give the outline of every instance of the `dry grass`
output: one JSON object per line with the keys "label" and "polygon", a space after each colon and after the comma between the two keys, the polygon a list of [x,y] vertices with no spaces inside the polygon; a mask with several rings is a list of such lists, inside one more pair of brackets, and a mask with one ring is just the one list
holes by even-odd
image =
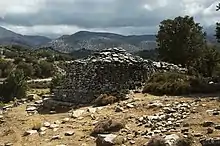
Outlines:
{"label": "dry grass", "polygon": [[40,96],[45,94],[49,94],[50,93],[50,89],[48,88],[46,89],[31,89],[26,93],[29,94],[36,94]]}
{"label": "dry grass", "polygon": [[38,118],[37,120],[32,120],[32,130],[40,130],[40,129],[42,126],[42,120],[41,122]]}
{"label": "dry grass", "polygon": [[[142,131],[149,130],[144,127],[138,127],[135,119],[143,116],[144,115],[153,115],[154,113],[158,113],[160,109],[147,109],[147,105],[151,102],[156,100],[161,102],[165,104],[176,102],[185,101],[193,102],[195,100],[192,98],[168,98],[166,100],[162,97],[140,94],[135,94],[135,98],[140,99],[140,100],[134,103],[137,104],[137,108],[133,108],[125,109],[125,112],[116,113],[115,108],[116,104],[111,105],[107,106],[93,114],[95,116],[91,118],[91,113],[85,114],[82,119],[72,119],[68,122],[60,125],[59,131],[54,131],[50,129],[47,130],[45,135],[41,136],[37,135],[22,137],[23,133],[27,130],[32,129],[36,124],[36,129],[38,129],[40,124],[46,121],[53,123],[57,120],[62,121],[64,118],[69,117],[68,113],[62,113],[50,115],[39,115],[27,116],[26,110],[26,105],[19,106],[14,108],[5,115],[6,122],[0,125],[0,145],[9,142],[13,143],[16,146],[23,146],[27,145],[38,146],[54,146],[62,144],[73,146],[80,146],[85,143],[89,146],[95,146],[95,140],[91,138],[90,134],[94,129],[95,125],[93,123],[96,121],[101,121],[108,116],[112,119],[117,121],[121,121],[121,119],[126,119],[126,128],[137,131]],[[205,110],[216,109],[220,108],[219,103],[214,100],[202,99],[199,107],[195,110],[199,113],[191,114],[187,120],[183,121],[189,124],[190,131],[195,131],[195,133],[201,133],[205,136],[214,137],[220,135],[220,130],[213,131],[214,133],[207,135],[207,129],[201,125],[204,121],[212,121],[215,123],[220,123],[220,119],[219,116],[209,116]],[[143,145],[149,141],[148,139],[139,136],[133,139],[136,141],[135,145],[139,146]],[[75,132],[74,137],[68,137],[64,136],[64,132],[72,130]],[[60,135],[64,138],[60,139],[62,140],[46,141],[55,135]],[[132,145],[127,141],[123,143],[127,146]],[[112,124],[107,124],[110,128]],[[87,109],[87,107],[83,107],[82,109]],[[121,136],[125,137],[128,135],[123,135]],[[118,134],[118,132],[115,133]]]}

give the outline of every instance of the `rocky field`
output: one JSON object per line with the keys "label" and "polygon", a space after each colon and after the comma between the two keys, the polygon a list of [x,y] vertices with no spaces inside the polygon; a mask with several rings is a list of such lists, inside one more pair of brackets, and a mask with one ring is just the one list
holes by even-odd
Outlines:
{"label": "rocky field", "polygon": [[[138,93],[133,93],[128,100],[123,101],[114,104],[101,107],[83,107],[66,111],[59,112],[41,113],[30,114],[30,111],[35,111],[34,105],[41,103],[41,99],[32,103],[25,103],[18,106],[10,108],[10,106],[4,108],[0,112],[0,145],[4,146],[86,146],[101,145],[105,146],[112,145],[131,146],[129,145],[140,146],[148,145],[147,144],[151,138],[157,135],[160,135],[165,138],[166,142],[171,144],[176,141],[180,137],[193,137],[193,145],[198,146],[203,145],[199,142],[206,142],[210,138],[216,138],[220,136],[220,105],[217,96],[200,98],[200,96],[194,97],[169,97],[165,96],[161,97]],[[218,144],[218,140],[214,141]]]}

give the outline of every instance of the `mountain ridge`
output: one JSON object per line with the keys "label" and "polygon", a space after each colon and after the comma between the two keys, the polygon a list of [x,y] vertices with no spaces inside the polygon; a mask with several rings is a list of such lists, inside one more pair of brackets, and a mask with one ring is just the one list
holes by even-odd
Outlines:
{"label": "mountain ridge", "polygon": [[80,31],[70,35],[64,35],[56,39],[43,46],[46,47],[51,47],[62,52],[70,52],[82,49],[91,50],[98,50],[106,48],[116,47],[120,47],[123,48],[129,52],[132,52],[142,50],[147,50],[154,49],[156,46],[156,36],[154,35],[130,35],[126,36],[124,35],[106,32],[96,32],[84,31]]}
{"label": "mountain ridge", "polygon": [[[156,48],[157,46],[156,39],[156,35],[151,34],[149,35],[125,35],[108,32],[99,32],[83,31],[79,31],[73,34],[69,35],[63,35],[56,39],[51,39],[47,37],[43,36],[33,35],[25,35],[19,34],[3,27],[0,27],[0,44],[3,45],[9,45],[16,44],[18,45],[30,47],[35,49],[42,48],[46,48],[48,47],[61,52],[65,53],[69,53],[74,52],[78,50],[83,49],[94,51],[100,50],[105,48],[120,47],[124,49],[129,52],[135,52],[145,50],[151,50]],[[207,39],[209,43],[215,44],[216,42],[214,35],[210,34],[208,34]]]}
{"label": "mountain ridge", "polygon": [[48,42],[52,40],[44,36],[32,35],[25,35],[19,34],[3,27],[0,27],[0,44],[3,45],[10,45],[14,44],[23,46],[32,47],[40,45]]}

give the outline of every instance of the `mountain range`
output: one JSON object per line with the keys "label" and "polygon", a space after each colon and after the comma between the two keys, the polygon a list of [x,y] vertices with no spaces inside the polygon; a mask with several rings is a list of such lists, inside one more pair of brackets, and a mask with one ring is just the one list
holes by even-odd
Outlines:
{"label": "mountain range", "polygon": [[43,36],[34,36],[22,35],[6,29],[2,27],[0,27],[0,44],[3,45],[9,45],[13,44],[25,46],[30,47],[36,47],[43,44],[47,43],[51,41],[52,40],[48,38]]}
{"label": "mountain range", "polygon": [[[56,39],[52,39],[42,36],[34,36],[22,35],[12,31],[6,29],[2,27],[0,27],[0,45],[8,45],[15,44],[30,47],[35,49],[40,48],[51,48],[58,51],[65,53],[68,53],[75,52],[82,49],[87,50],[94,51],[106,48],[116,47],[120,47],[124,49],[129,52],[135,52],[145,50],[150,50],[155,49],[157,45],[156,42],[156,36],[154,35],[132,35],[126,36],[112,33],[98,32],[80,31],[71,35],[64,35]],[[207,40],[211,42],[215,41],[213,36],[211,35],[207,37]]]}
{"label": "mountain range", "polygon": [[58,50],[64,52],[70,52],[82,49],[91,50],[98,50],[106,48],[117,47],[121,47],[128,51],[128,52],[132,52],[142,50],[147,50],[154,49],[156,46],[155,38],[156,39],[155,35],[146,35],[134,36],[136,35],[129,36],[125,36],[117,34],[112,33],[92,32],[85,31],[81,31],[71,35],[65,35],[46,44],[46,47],[51,47],[56,50]]}
{"label": "mountain range", "polygon": [[64,35],[56,39],[52,39],[42,36],[34,36],[22,35],[12,31],[6,29],[2,27],[0,27],[0,44],[3,45],[8,45],[15,44],[29,47],[34,48],[46,48],[48,47],[58,51],[68,53],[83,49],[89,50],[93,51],[98,50],[105,48],[116,47],[121,47],[125,49],[130,52],[133,52],[141,50],[147,50],[154,49],[156,46],[155,38],[156,39],[155,35],[137,35],[125,36],[117,34],[112,33],[92,32],[84,31],[80,31],[74,34],[70,35]]}

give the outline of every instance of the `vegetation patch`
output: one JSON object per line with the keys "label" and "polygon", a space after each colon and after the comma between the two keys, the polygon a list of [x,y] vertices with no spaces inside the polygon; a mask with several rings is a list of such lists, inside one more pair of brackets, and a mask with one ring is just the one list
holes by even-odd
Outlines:
{"label": "vegetation patch", "polygon": [[158,136],[156,137],[151,138],[147,145],[148,146],[167,146],[167,144],[165,142],[164,138]]}
{"label": "vegetation patch", "polygon": [[106,120],[99,121],[95,127],[94,128],[91,134],[92,135],[102,134],[114,132],[118,132],[120,129],[124,128],[125,125],[124,122],[120,122],[115,120],[109,119],[104,119]]}
{"label": "vegetation patch", "polygon": [[117,97],[113,96],[110,96],[106,94],[101,94],[96,100],[95,98],[94,104],[97,106],[105,106],[109,104],[112,104],[117,101]]}
{"label": "vegetation patch", "polygon": [[183,137],[179,138],[176,143],[176,146],[192,146],[193,144],[193,137],[190,136],[185,138]]}
{"label": "vegetation patch", "polygon": [[166,72],[164,73],[155,73],[147,82],[142,92],[145,93],[150,93],[156,95],[181,95],[193,93],[207,93],[218,92],[220,88],[219,84],[209,84],[209,80],[211,79],[200,77],[191,76],[183,74],[170,72]]}

